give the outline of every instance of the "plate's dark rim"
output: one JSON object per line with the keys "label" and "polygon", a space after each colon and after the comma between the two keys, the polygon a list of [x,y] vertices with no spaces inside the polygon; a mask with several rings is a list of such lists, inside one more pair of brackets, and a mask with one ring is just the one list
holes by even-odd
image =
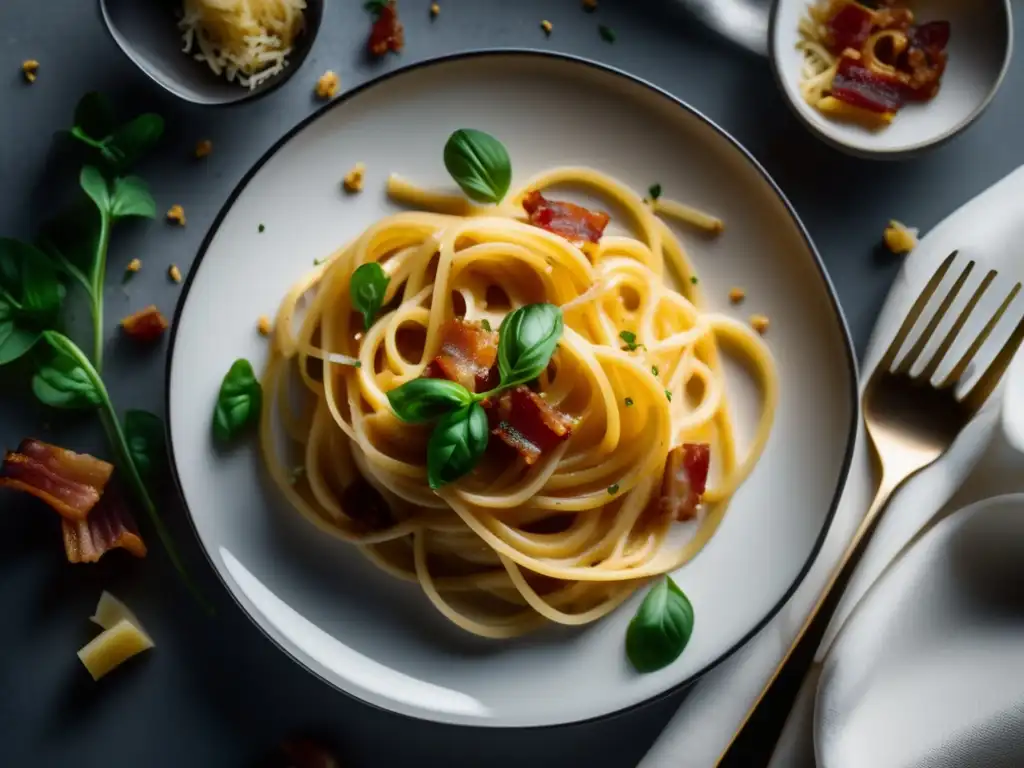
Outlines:
{"label": "plate's dark rim", "polygon": [[574,55],[522,48],[496,48],[462,52],[422,61],[389,72],[360,85],[319,109],[301,121],[272,146],[243,177],[231,193],[211,225],[184,282],[172,321],[165,376],[165,415],[172,478],[199,545],[211,566],[231,596],[256,627],[291,659],[335,689],[365,704],[399,716],[451,725],[451,722],[400,713],[364,699],[340,687],[300,660],[259,625],[227,584],[203,544],[187,504],[176,465],[170,408],[170,381],[178,326],[193,280],[214,237],[236,200],[262,166],[295,136],[329,111],[340,107],[351,98],[383,82],[410,72],[439,64],[476,58],[514,56],[544,58],[591,68],[644,87],[702,121],[732,145],[759,173],[784,205],[801,235],[827,290],[835,319],[844,341],[849,373],[848,397],[852,406],[847,443],[837,488],[819,534],[806,561],[794,581],[771,610],[751,628],[749,632],[717,659],[688,678],[649,698],[617,710],[589,718],[536,726],[517,726],[483,722],[454,724],[467,727],[545,729],[601,721],[627,713],[661,700],[683,689],[720,664],[758,633],[781,609],[802,582],[818,554],[832,523],[847,480],[853,456],[860,415],[857,362],[848,326],[839,305],[835,289],[808,232],[788,199],[756,158],[727,132],[697,110],[658,86],[616,68]]}

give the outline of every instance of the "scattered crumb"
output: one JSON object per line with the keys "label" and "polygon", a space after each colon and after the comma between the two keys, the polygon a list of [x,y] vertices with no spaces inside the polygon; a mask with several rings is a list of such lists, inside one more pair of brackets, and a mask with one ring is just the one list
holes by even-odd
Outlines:
{"label": "scattered crumb", "polygon": [[357,162],[346,175],[343,180],[343,186],[345,191],[351,194],[359,192],[363,189],[363,184],[366,167],[363,162]]}
{"label": "scattered crumb", "polygon": [[750,316],[750,326],[759,334],[764,335],[767,331],[769,327],[769,319],[763,315],[758,314]]}
{"label": "scattered crumb", "polygon": [[198,159],[204,158],[211,154],[213,147],[212,141],[208,139],[204,139],[197,142],[194,152],[195,157]]}
{"label": "scattered crumb", "polygon": [[740,304],[745,298],[745,291],[741,288],[737,287],[733,287],[728,294],[729,301],[733,304]]}
{"label": "scattered crumb", "polygon": [[614,43],[616,39],[616,33],[611,27],[602,24],[598,26],[598,31],[602,40],[609,43]]}
{"label": "scattered crumb", "polygon": [[134,258],[127,264],[126,269],[126,273],[133,274],[139,272],[141,268],[142,264],[141,260],[137,258]]}
{"label": "scattered crumb", "polygon": [[258,319],[257,327],[259,332],[262,336],[269,336],[271,332],[272,328],[271,322],[268,316],[262,314]]}
{"label": "scattered crumb", "polygon": [[338,76],[335,72],[328,70],[319,78],[316,84],[315,91],[317,97],[323,100],[329,100],[336,96],[340,81]]}
{"label": "scattered crumb", "polygon": [[914,249],[918,243],[918,237],[919,231],[915,228],[908,228],[900,222],[895,220],[891,220],[888,226],[884,231],[883,235],[883,239],[887,247],[892,253],[900,255],[908,253]]}
{"label": "scattered crumb", "polygon": [[548,20],[541,20],[540,27],[548,37],[551,34],[553,27],[552,23]]}
{"label": "scattered crumb", "polygon": [[179,269],[176,265],[172,264],[168,270],[168,275],[171,280],[176,283],[180,283],[182,278],[181,273]]}
{"label": "scattered crumb", "polygon": [[29,83],[35,83],[37,76],[37,72],[40,66],[38,61],[31,59],[23,61],[21,67],[25,80]]}
{"label": "scattered crumb", "polygon": [[167,212],[166,217],[168,222],[184,227],[186,224],[186,220],[185,213],[181,205],[174,204]]}
{"label": "scattered crumb", "polygon": [[582,5],[583,9],[587,12],[593,12],[597,7],[597,0],[582,0]]}
{"label": "scattered crumb", "polygon": [[440,8],[439,4],[435,2],[431,4],[429,9],[430,15],[432,19],[437,17],[440,12]]}

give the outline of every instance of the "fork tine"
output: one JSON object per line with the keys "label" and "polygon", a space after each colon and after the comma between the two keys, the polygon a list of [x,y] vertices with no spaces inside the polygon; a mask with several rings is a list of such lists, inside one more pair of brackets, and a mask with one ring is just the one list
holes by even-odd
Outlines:
{"label": "fork tine", "polygon": [[904,357],[897,368],[897,372],[908,374],[929,342],[962,288],[967,279],[975,266],[975,262],[971,261],[961,273],[950,290],[944,298],[935,313],[910,350]]}
{"label": "fork tine", "polygon": [[943,388],[956,385],[963,376],[971,362],[986,341],[1021,289],[1021,284],[1017,283],[995,313],[948,375],[938,387]]}
{"label": "fork tine", "polygon": [[1022,317],[1008,339],[994,359],[964,399],[964,403],[975,412],[982,407],[987,399],[997,386],[1024,339],[1024,319]]}
{"label": "fork tine", "polygon": [[890,344],[876,368],[877,372],[884,372],[889,370],[899,351],[910,332],[954,260],[958,252],[954,251],[945,259],[923,289],[907,315],[902,325]]}
{"label": "fork tine", "polygon": [[947,354],[983,295],[997,275],[996,270],[991,270],[984,278],[935,352],[931,360],[922,371],[920,378],[925,381],[930,381],[934,375],[938,367]]}

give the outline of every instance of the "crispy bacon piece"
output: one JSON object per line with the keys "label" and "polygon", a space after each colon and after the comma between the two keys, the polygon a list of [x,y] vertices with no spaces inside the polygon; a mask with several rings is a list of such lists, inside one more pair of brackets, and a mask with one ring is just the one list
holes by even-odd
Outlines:
{"label": "crispy bacon piece", "polygon": [[902,85],[898,79],[889,77],[867,69],[857,60],[851,57],[843,56],[840,61],[830,89],[831,95],[837,99],[862,109],[878,113],[895,113],[902,105]]}
{"label": "crispy bacon piece", "polygon": [[151,305],[122,319],[120,323],[125,333],[129,336],[143,342],[152,342],[159,338],[167,329],[169,325],[166,319],[155,305]]}
{"label": "crispy bacon piece", "polygon": [[400,52],[404,45],[404,29],[399,19],[395,0],[391,1],[380,7],[372,27],[368,43],[369,52],[374,56],[379,57],[384,55],[389,51]]}
{"label": "crispy bacon piece", "polygon": [[598,242],[610,220],[608,213],[596,212],[569,202],[547,200],[537,189],[525,195],[522,204],[524,209],[529,216],[530,223],[560,236],[574,243]]}
{"label": "crispy bacon piece", "polygon": [[496,362],[499,336],[498,332],[486,330],[477,324],[457,318],[445,323],[441,330],[442,343],[440,353],[427,367],[424,376],[428,378],[442,378],[462,384],[471,392],[486,392],[498,385]]}
{"label": "crispy bacon piece", "polygon": [[546,402],[540,395],[521,385],[502,395],[493,413],[492,420],[498,422],[491,432],[521,455],[529,466],[534,464],[544,452],[551,450],[571,435],[575,421]]}
{"label": "crispy bacon piece", "polygon": [[710,459],[710,445],[703,443],[686,443],[671,450],[667,459],[661,493],[658,503],[658,508],[661,513],[679,521],[686,521],[694,518],[706,488]]}
{"label": "crispy bacon piece", "polygon": [[62,519],[63,536],[67,560],[72,563],[95,562],[111,549],[122,548],[139,558],[146,557],[147,549],[140,535],[137,526],[122,497],[112,486],[103,494],[102,498],[84,520],[73,521]]}
{"label": "crispy bacon piece", "polygon": [[825,25],[827,33],[827,46],[831,53],[838,55],[848,48],[860,50],[863,45],[870,35],[875,22],[875,15],[872,10],[863,6],[856,2],[847,2],[832,14]]}
{"label": "crispy bacon piece", "polygon": [[0,485],[29,493],[42,500],[65,518],[74,521],[83,520],[100,499],[113,471],[112,465],[87,454],[80,454],[32,439],[24,439],[16,452],[8,452],[0,469]]}

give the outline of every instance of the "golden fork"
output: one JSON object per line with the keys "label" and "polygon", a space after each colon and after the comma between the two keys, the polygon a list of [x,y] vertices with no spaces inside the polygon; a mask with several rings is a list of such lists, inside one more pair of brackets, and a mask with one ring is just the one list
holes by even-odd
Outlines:
{"label": "golden fork", "polygon": [[[996,277],[994,269],[986,275],[920,372],[913,371],[976,264],[969,261],[913,345],[894,367],[900,351],[955,260],[956,251],[946,258],[922,291],[869,380],[861,402],[865,423],[881,478],[876,495],[819,598],[791,646],[718,763],[750,765],[747,756],[742,763],[732,763],[741,753],[748,754],[740,736],[749,728],[754,731],[755,713],[789,713],[807,669],[815,664],[814,655],[845,588],[891,497],[906,481],[941,457],[994,391],[1024,338],[1024,318],[1019,322],[987,368],[963,397],[956,396],[957,389],[975,358],[1022,288],[1018,282],[958,361],[937,385],[931,381],[981,298]],[[757,723],[758,751],[768,759],[773,749],[764,750],[765,721]],[[799,669],[780,674],[793,656],[804,662]],[[778,722],[774,733],[776,740],[783,723]]]}

